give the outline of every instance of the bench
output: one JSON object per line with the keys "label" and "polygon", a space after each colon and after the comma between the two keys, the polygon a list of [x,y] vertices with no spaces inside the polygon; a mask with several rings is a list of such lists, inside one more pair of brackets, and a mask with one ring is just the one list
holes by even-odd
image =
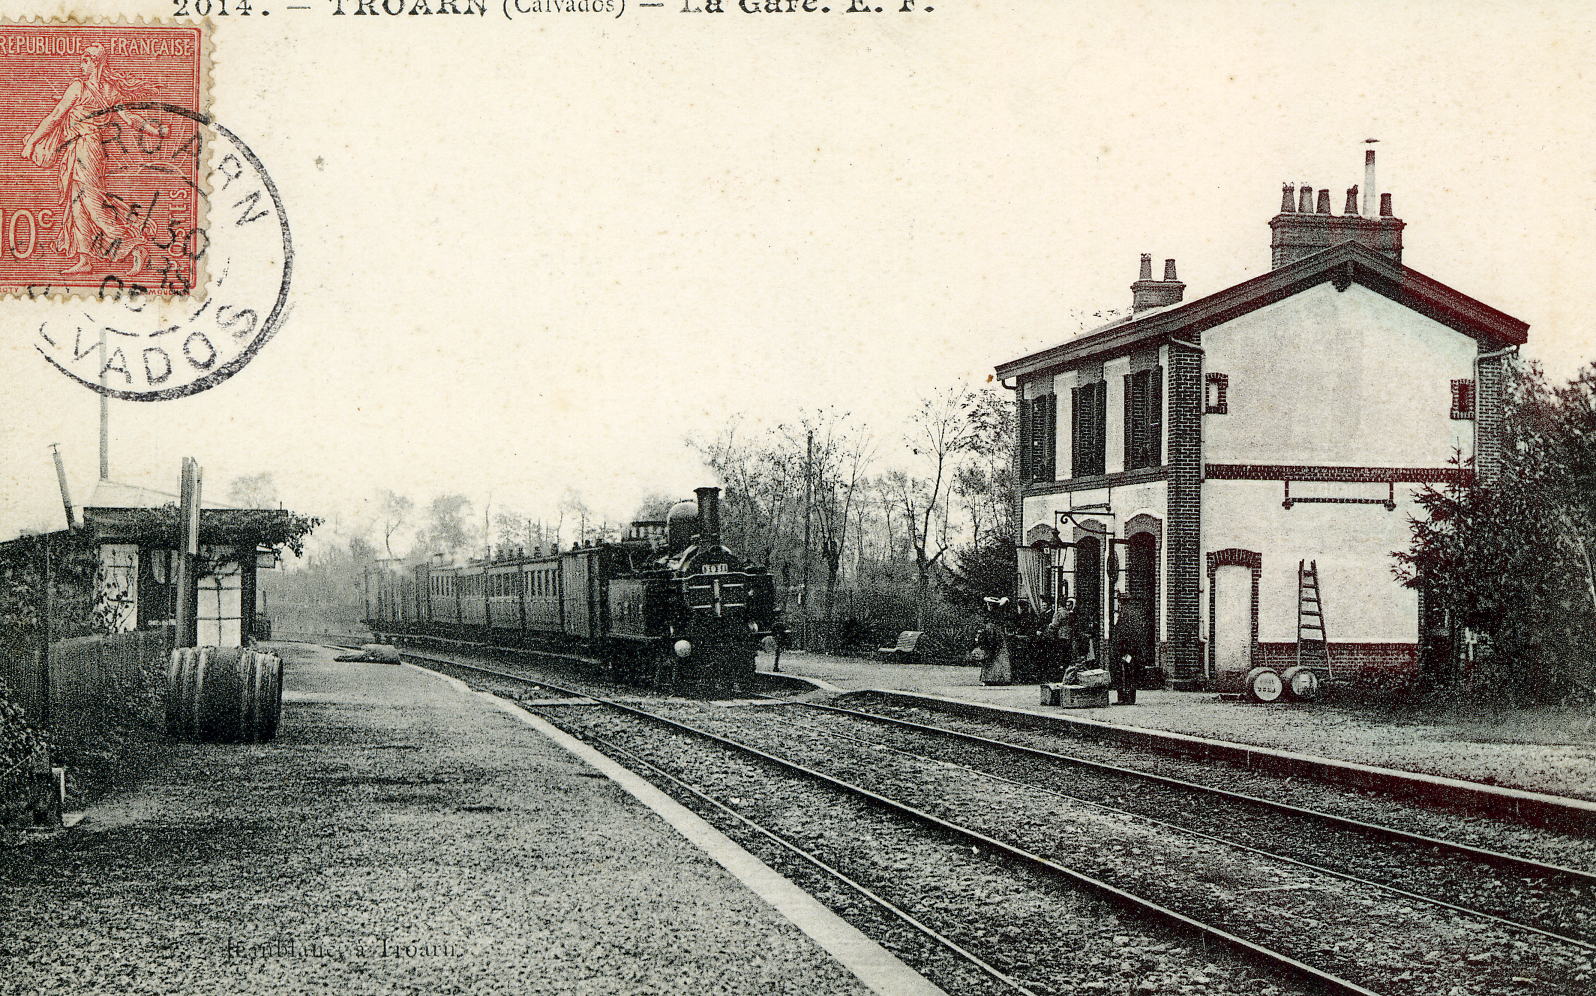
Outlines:
{"label": "bench", "polygon": [[919,663],[921,653],[920,646],[925,634],[921,631],[901,631],[894,646],[886,647],[879,647],[877,651],[881,658],[888,660],[897,658],[909,663]]}

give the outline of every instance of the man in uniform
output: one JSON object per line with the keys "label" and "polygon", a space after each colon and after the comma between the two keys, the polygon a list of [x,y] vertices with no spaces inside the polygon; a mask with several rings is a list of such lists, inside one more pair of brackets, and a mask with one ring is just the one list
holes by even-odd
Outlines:
{"label": "man in uniform", "polygon": [[1150,663],[1147,659],[1150,642],[1149,620],[1146,608],[1140,601],[1128,598],[1121,601],[1110,641],[1109,665],[1116,696],[1116,704],[1135,704],[1137,687],[1144,666]]}

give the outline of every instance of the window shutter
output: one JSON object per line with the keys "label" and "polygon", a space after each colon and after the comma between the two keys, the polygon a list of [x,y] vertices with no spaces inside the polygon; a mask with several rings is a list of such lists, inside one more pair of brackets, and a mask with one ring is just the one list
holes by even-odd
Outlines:
{"label": "window shutter", "polygon": [[1083,446],[1081,388],[1071,388],[1071,476],[1081,476],[1083,464]]}
{"label": "window shutter", "polygon": [[1058,394],[1050,394],[1042,399],[1042,409],[1048,416],[1043,420],[1048,426],[1042,434],[1042,475],[1048,480],[1058,480]]}
{"label": "window shutter", "polygon": [[1021,397],[1017,403],[1018,422],[1017,439],[1019,454],[1019,477],[1022,481],[1032,479],[1030,454],[1031,412],[1032,404],[1030,400]]}
{"label": "window shutter", "polygon": [[1139,428],[1136,410],[1135,398],[1138,378],[1133,374],[1125,374],[1123,378],[1123,421],[1122,425],[1123,457],[1123,467],[1127,470],[1138,466],[1137,459],[1139,453],[1137,442]]}
{"label": "window shutter", "polygon": [[1160,466],[1163,462],[1163,367],[1155,366],[1149,373],[1147,394],[1149,466]]}
{"label": "window shutter", "polygon": [[1096,417],[1095,421],[1096,437],[1094,451],[1094,469],[1097,474],[1103,474],[1106,470],[1106,381],[1099,381],[1096,386]]}

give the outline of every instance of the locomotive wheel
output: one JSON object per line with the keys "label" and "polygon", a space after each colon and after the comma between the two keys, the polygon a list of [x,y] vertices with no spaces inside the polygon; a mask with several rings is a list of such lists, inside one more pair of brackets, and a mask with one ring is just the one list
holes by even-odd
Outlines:
{"label": "locomotive wheel", "polygon": [[1298,666],[1286,668],[1280,675],[1285,697],[1293,701],[1312,701],[1318,697],[1320,689],[1320,680],[1317,674],[1309,668]]}
{"label": "locomotive wheel", "polygon": [[1285,692],[1285,685],[1279,673],[1270,668],[1256,667],[1248,672],[1243,683],[1244,693],[1249,700],[1259,703],[1272,703],[1280,700]]}

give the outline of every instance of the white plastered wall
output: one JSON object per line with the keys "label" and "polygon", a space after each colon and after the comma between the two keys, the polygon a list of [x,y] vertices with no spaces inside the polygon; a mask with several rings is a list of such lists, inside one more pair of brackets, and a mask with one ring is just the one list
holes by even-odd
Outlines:
{"label": "white plastered wall", "polygon": [[[1123,538],[1126,523],[1140,513],[1150,515],[1162,522],[1166,519],[1167,488],[1165,481],[1160,480],[1131,485],[1083,490],[1061,494],[1027,497],[1024,502],[1022,533],[1038,524],[1055,525],[1057,511],[1065,509],[1093,505],[1108,504],[1113,512],[1112,519],[1094,515],[1089,521],[1110,527],[1116,537]],[[1157,569],[1160,580],[1160,606],[1167,604],[1167,529],[1159,542],[1159,562]],[[1159,639],[1165,639],[1165,619],[1162,610],[1158,618]],[[1065,540],[1073,540],[1073,535],[1064,535]],[[1107,619],[1101,621],[1106,627]]]}
{"label": "white plastered wall", "polygon": [[1223,463],[1414,467],[1445,467],[1456,445],[1465,457],[1472,456],[1473,421],[1451,419],[1451,379],[1472,378],[1475,341],[1356,283],[1342,293],[1326,282],[1204,333],[1205,372],[1228,375],[1228,414],[1204,416],[1205,461]]}
{"label": "white plastered wall", "polygon": [[[1473,421],[1451,419],[1451,379],[1472,378],[1475,341],[1359,285],[1340,293],[1328,282],[1204,333],[1205,371],[1228,375],[1228,414],[1204,416],[1204,460],[1210,464],[1264,464],[1382,468],[1446,468],[1456,449],[1472,454]],[[1391,552],[1407,546],[1414,485],[1396,485],[1396,511],[1374,504],[1299,503],[1284,509],[1282,481],[1209,480],[1204,483],[1202,520],[1203,552],[1235,547],[1262,554],[1259,641],[1295,641],[1298,560],[1318,560],[1328,638],[1333,642],[1413,642],[1416,638],[1417,594],[1395,581]],[[1385,484],[1292,482],[1294,497],[1385,498]]]}

